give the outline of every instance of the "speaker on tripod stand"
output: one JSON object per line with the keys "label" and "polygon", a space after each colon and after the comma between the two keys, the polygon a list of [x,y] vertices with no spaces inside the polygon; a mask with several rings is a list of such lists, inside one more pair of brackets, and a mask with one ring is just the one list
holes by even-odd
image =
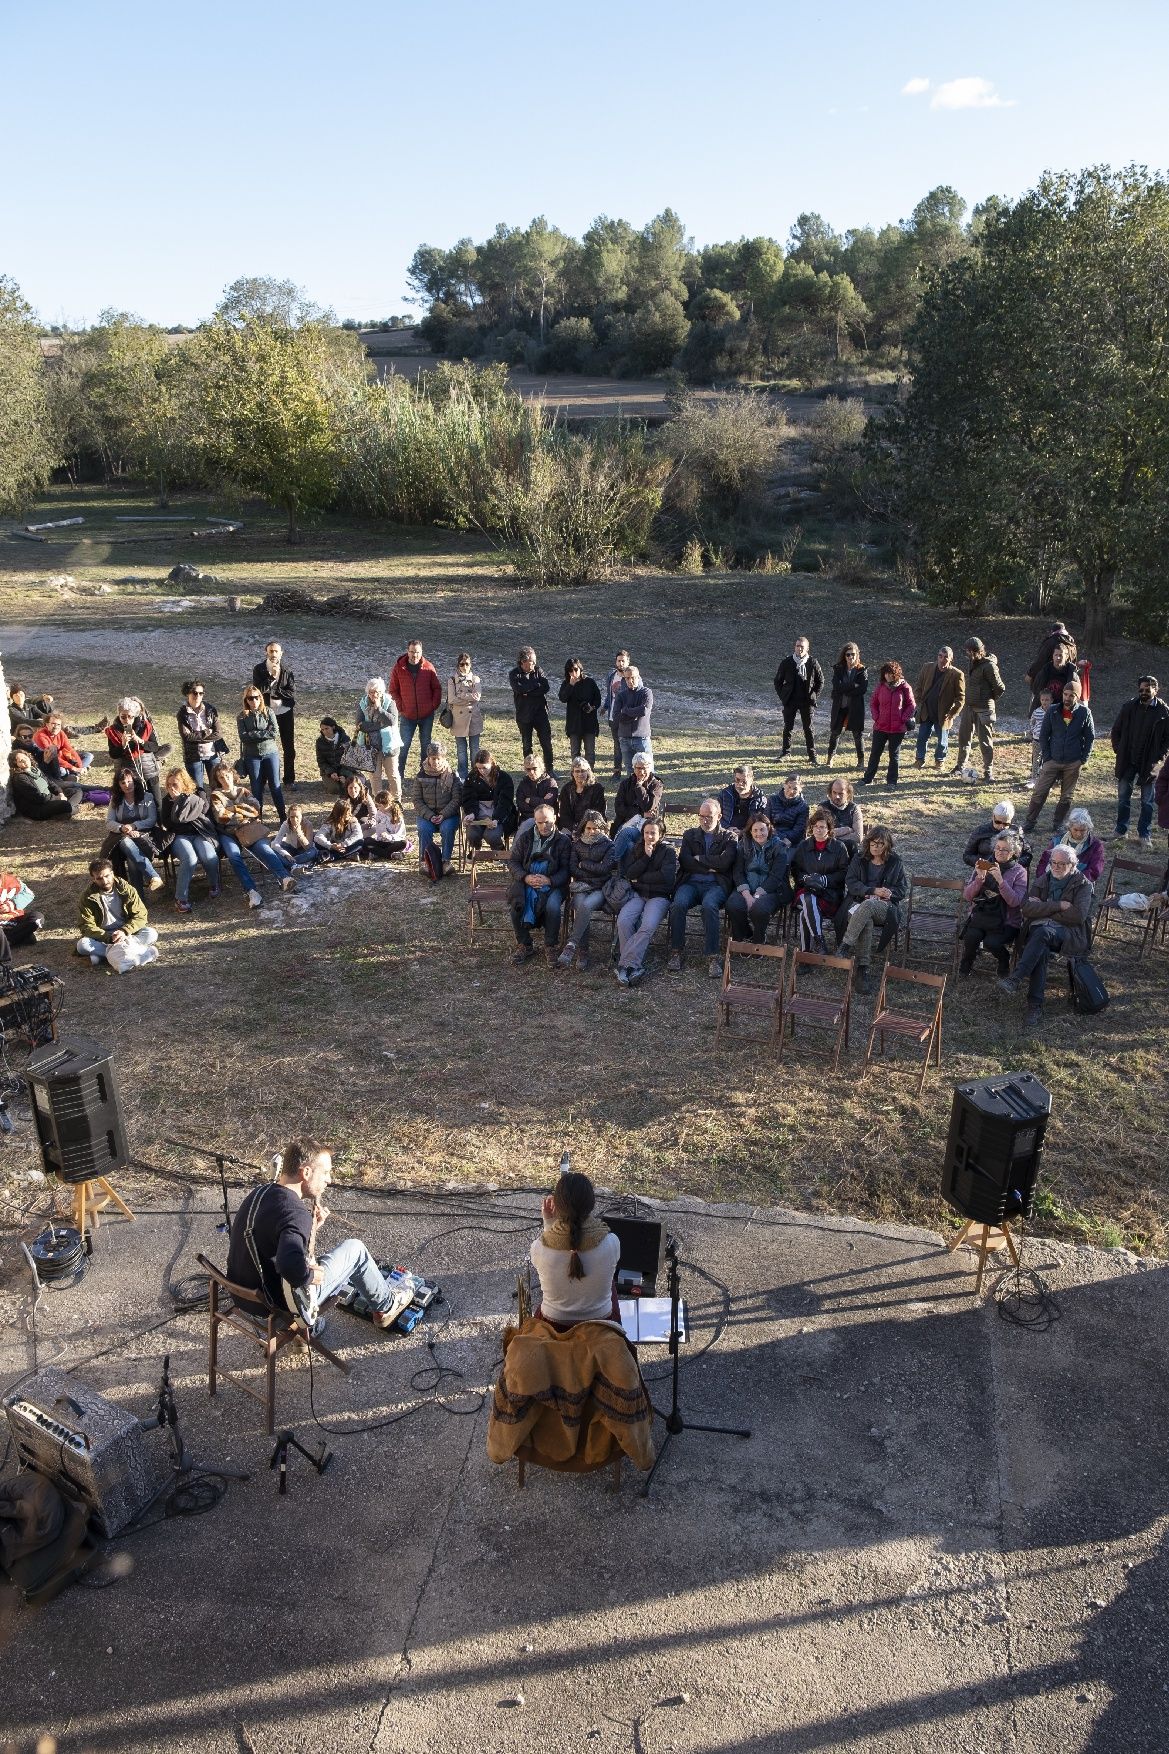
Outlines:
{"label": "speaker on tripod stand", "polygon": [[947,1203],[969,1222],[998,1228],[1019,1215],[1029,1219],[1052,1102],[1051,1094],[1031,1073],[1008,1073],[958,1085],[954,1091],[942,1180],[942,1194]]}
{"label": "speaker on tripod stand", "polygon": [[[109,1182],[109,1175],[130,1160],[110,1054],[89,1037],[73,1036],[45,1044],[30,1056],[26,1071],[41,1154],[46,1171],[76,1188],[75,1205],[77,1227],[83,1238],[92,1216],[112,1201],[128,1218],[134,1215]],[[96,1196],[91,1189],[95,1182],[103,1192]]]}

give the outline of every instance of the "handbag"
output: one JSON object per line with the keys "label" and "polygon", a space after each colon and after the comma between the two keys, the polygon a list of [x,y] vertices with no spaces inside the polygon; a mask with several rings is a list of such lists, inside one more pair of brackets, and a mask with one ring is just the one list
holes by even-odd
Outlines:
{"label": "handbag", "polygon": [[340,768],[372,773],[376,764],[374,753],[365,743],[359,743],[354,739],[340,756]]}
{"label": "handbag", "polygon": [[234,837],[244,848],[251,848],[258,841],[266,837],[269,829],[260,819],[233,824],[223,824],[223,832]]}
{"label": "handbag", "polygon": [[454,721],[453,711],[450,705],[444,705],[438,714],[440,726],[449,731],[453,729]]}
{"label": "handbag", "polygon": [[616,914],[634,894],[633,886],[627,878],[616,874],[608,879],[602,889],[605,905]]}

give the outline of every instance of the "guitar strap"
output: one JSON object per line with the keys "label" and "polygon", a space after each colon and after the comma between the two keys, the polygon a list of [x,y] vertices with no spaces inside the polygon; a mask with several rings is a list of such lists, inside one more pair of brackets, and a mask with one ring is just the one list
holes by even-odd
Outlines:
{"label": "guitar strap", "polygon": [[[244,1233],[245,1244],[259,1280],[261,1294],[272,1313],[280,1313],[269,1297],[262,1263],[254,1233],[255,1219],[264,1197],[277,1184],[267,1183],[257,1191],[249,1207]],[[288,1311],[311,1327],[315,1322],[317,1313],[315,1297],[311,1289],[307,1292],[297,1292],[285,1279],[281,1280]]]}

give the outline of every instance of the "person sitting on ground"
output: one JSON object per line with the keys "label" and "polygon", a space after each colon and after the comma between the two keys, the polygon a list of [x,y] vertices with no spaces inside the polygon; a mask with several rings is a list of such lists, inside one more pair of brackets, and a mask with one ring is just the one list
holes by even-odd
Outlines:
{"label": "person sitting on ground", "polygon": [[425,758],[413,784],[413,793],[418,834],[420,860],[424,860],[431,847],[436,831],[439,836],[444,869],[450,864],[460,819],[461,786],[456,773],[452,770],[439,743],[431,742],[427,748]]}
{"label": "person sitting on ground", "polygon": [[325,825],[314,833],[314,845],[323,863],[358,861],[364,846],[364,836],[361,824],[357,821],[348,798],[335,800]]}
{"label": "person sitting on ground", "polygon": [[205,687],[201,680],[194,679],[183,682],[184,705],[178,710],[177,721],[186,768],[198,788],[207,784],[210,767],[218,762],[220,755],[227,753],[227,745],[219,732],[219,716],[216,708],[207,702]]}
{"label": "person sitting on ground", "polygon": [[[999,833],[1006,829],[1015,828],[1015,808],[1011,799],[1001,799],[993,805],[990,820],[979,823],[970,834],[962,855],[962,862],[972,870],[979,860],[987,861],[993,858],[993,844]],[[1018,857],[1025,868],[1030,868],[1034,851],[1021,833]]]}
{"label": "person sitting on ground", "polygon": [[999,977],[1005,977],[1010,972],[1010,949],[1022,926],[1021,904],[1028,889],[1028,872],[1018,857],[1019,837],[1013,830],[1005,830],[994,839],[992,860],[979,860],[963,891],[964,898],[970,905],[970,911],[960,933],[962,952],[958,972],[963,978],[971,974],[980,948],[996,957]]}
{"label": "person sitting on ground", "polygon": [[245,863],[242,849],[247,848],[279,881],[283,890],[290,891],[296,887],[282,859],[272,846],[265,827],[261,822],[259,808],[249,792],[240,785],[234,772],[227,764],[223,763],[212,770],[210,802],[221,848],[246,894],[249,907],[256,908],[262,905],[262,896]]}
{"label": "person sitting on ground", "polygon": [[855,801],[852,782],[844,777],[832,782],[825,797],[818,807],[828,813],[834,822],[833,837],[847,846],[850,854],[858,849],[864,832],[863,817],[860,805]]}
{"label": "person sitting on ground", "polygon": [[871,697],[872,736],[868,763],[860,783],[868,786],[874,783],[882,756],[888,748],[887,786],[892,787],[899,783],[899,761],[902,742],[913,721],[917,708],[913,691],[904,677],[900,663],[889,659],[880,666],[878,683]]}
{"label": "person sitting on ground", "polygon": [[1095,834],[1093,820],[1089,812],[1081,806],[1070,811],[1062,830],[1055,836],[1040,856],[1035,875],[1042,875],[1048,867],[1052,848],[1058,844],[1068,845],[1075,854],[1079,870],[1093,886],[1102,874],[1106,858],[1106,852],[1102,840]]}
{"label": "person sitting on ground", "polygon": [[99,858],[92,861],[89,867],[91,882],[82,897],[79,912],[80,935],[75,947],[77,954],[87,956],[95,968],[104,961],[113,972],[123,974],[158,960],[157,931],[149,925],[146,907],[138,893],[129,882],[116,876],[111,860]]}
{"label": "person sitting on ground", "polygon": [[106,819],[108,832],[106,852],[116,866],[119,858],[123,864],[122,874],[141,892],[144,887],[152,893],[163,888],[163,881],[153,862],[165,850],[166,838],[160,828],[159,817],[153,797],[131,767],[122,767],[115,776],[113,792]]}
{"label": "person sitting on ground", "polygon": [[533,752],[524,757],[522,776],[515,790],[516,820],[517,827],[532,819],[539,804],[543,802],[550,803],[555,813],[559,803],[559,789],[554,775],[546,771],[539,755]]}
{"label": "person sitting on ground", "polygon": [[351,770],[346,776],[343,795],[349,805],[355,821],[364,829],[366,824],[372,820],[375,810],[370,786],[364,774]]}
{"label": "person sitting on ground", "polygon": [[601,691],[595,679],[587,675],[580,659],[571,657],[565,664],[564,681],[559,688],[559,699],[567,705],[565,726],[571,758],[583,754],[591,769],[596,759],[595,748],[601,702]]}
{"label": "person sitting on ground", "polygon": [[272,1310],[298,1318],[317,1335],[324,1329],[324,1319],[316,1315],[319,1306],[350,1285],[371,1309],[373,1325],[388,1331],[412,1301],[413,1291],[388,1282],[360,1239],[350,1238],[331,1249],[318,1263],[314,1255],[317,1231],[330,1215],[322,1200],[331,1179],[332,1159],[328,1149],[312,1141],[295,1141],[286,1146],[277,1178],[254,1189],[244,1198],[232,1224],[227,1267],[229,1281],[252,1295],[244,1312],[265,1320]]}
{"label": "person sitting on ground", "polygon": [[767,799],[765,811],[771,822],[776,839],[789,855],[806,836],[809,813],[809,804],[802,791],[802,782],[799,774],[791,773],[784,780],[781,789]]}
{"label": "person sitting on ground", "polygon": [[413,850],[414,841],[407,833],[404,813],[400,802],[392,797],[387,788],[375,795],[373,816],[362,824],[364,843],[361,856],[367,861],[385,862],[404,855]]}
{"label": "person sitting on ground", "polygon": [[894,940],[900,925],[902,905],[908,896],[909,885],[902,861],[894,850],[892,832],[886,825],[874,824],[865,834],[846,871],[845,888],[847,923],[838,935],[841,954],[854,957],[856,965],[856,989],[862,993],[869,992],[874,933],[878,933],[875,949],[878,955]]}
{"label": "person sitting on ground", "polygon": [[533,818],[518,829],[509,851],[508,866],[513,880],[507,895],[518,947],[512,961],[522,965],[535,955],[531,929],[543,922],[546,959],[551,967],[556,965],[563,901],[569,879],[570,836],[557,829],[555,812],[551,803],[540,803]]}
{"label": "person sitting on ground", "polygon": [[201,865],[209,883],[209,899],[217,899],[220,893],[219,837],[207,794],[197,786],[186,768],[172,768],[165,776],[160,820],[163,831],[171,836],[170,851],[176,865],[175,910],[183,915],[192,912],[189,898],[191,877]]}
{"label": "person sitting on ground", "polygon": [[237,716],[237,726],[240,740],[241,760],[247,771],[252,792],[262,815],[264,787],[269,790],[278,819],[282,821],[286,813],[281,777],[280,734],[275,710],[265,706],[262,691],[253,684],[244,690],[242,697],[242,710]]}
{"label": "person sitting on ground", "polygon": [[1049,956],[1054,952],[1071,959],[1086,955],[1090,944],[1089,919],[1092,903],[1092,886],[1077,868],[1076,855],[1070,847],[1062,844],[1052,847],[1048,870],[1035,878],[1029,894],[1021,904],[1025,936],[1015,972],[999,979],[998,986],[1010,996],[1017,994],[1026,982],[1028,999],[1025,1027],[1034,1028],[1041,1024]]}
{"label": "person sitting on ground", "polygon": [[22,879],[10,871],[0,873],[0,928],[7,943],[11,948],[34,943],[38,932],[45,927],[45,914],[34,908],[35,894]]}
{"label": "person sitting on ground", "polygon": [[310,869],[318,859],[312,826],[305,818],[303,806],[297,802],[288,805],[287,813],[274,838],[272,844],[289,871]]}
{"label": "person sitting on ground", "polygon": [[781,906],[789,851],[774,837],[771,821],[765,813],[752,815],[739,842],[732,874],[733,887],[726,901],[726,910],[732,938],[742,943],[750,936],[757,945],[764,943],[770,918]]}
{"label": "person sitting on ground", "polygon": [[645,975],[645,958],[655,932],[668,914],[677,879],[678,855],[665,839],[662,823],[650,819],[643,824],[640,843],[628,857],[622,874],[633,892],[619,908],[617,923],[619,949],[616,977],[620,985],[637,985]]}
{"label": "person sitting on ground", "polygon": [[24,684],[15,681],[8,690],[10,729],[14,735],[19,725],[29,725],[35,730],[39,728],[44,719],[53,708],[53,697],[47,694],[29,700]]}
{"label": "person sitting on ground", "polygon": [[788,867],[784,900],[790,899],[796,909],[800,948],[827,955],[824,933],[824,921],[833,920],[839,938],[845,925],[844,904],[846,875],[850,864],[850,852],[845,844],[833,838],[833,820],[829,812],[816,808],[809,818],[808,835],[794,850]]}
{"label": "person sitting on ground", "polygon": [[574,963],[583,972],[589,967],[588,940],[594,914],[607,903],[606,890],[616,868],[613,842],[607,834],[604,816],[598,811],[586,812],[572,838],[569,851],[570,892],[574,911],[571,931],[558,961],[559,968],[570,968]]}
{"label": "person sitting on ground", "polygon": [[315,752],[320,778],[326,791],[343,791],[348,772],[342,761],[345,753],[351,746],[351,738],[333,717],[327,716],[320,720]]}
{"label": "person sitting on ground", "polygon": [[599,812],[604,818],[605,800],[603,785],[594,776],[588,760],[582,755],[572,759],[570,777],[560,789],[557,807],[558,826],[570,834],[574,833],[586,814],[591,811]]}
{"label": "person sitting on ground", "polygon": [[708,960],[708,972],[712,978],[721,978],[722,960],[719,954],[720,926],[719,916],[732,885],[732,873],[738,846],[738,837],[720,826],[720,811],[716,798],[705,798],[698,809],[698,826],[683,832],[678,860],[679,879],[670,908],[670,955],[667,966],[669,972],[679,972],[683,969],[687,916],[691,908],[700,906],[704,933],[704,953]]}
{"label": "person sitting on ground", "polygon": [[734,768],[731,782],[718,793],[717,800],[720,810],[721,826],[740,835],[745,831],[749,819],[753,816],[766,813],[766,799],[760,787],[755,783],[754,770],[750,765],[742,764]]}
{"label": "person sitting on ground", "polygon": [[633,757],[631,774],[622,777],[615,793],[613,848],[615,869],[619,870],[624,859],[640,840],[642,826],[647,819],[660,822],[664,834],[666,827],[666,811],[663,782],[654,772],[652,755],[643,751]]}
{"label": "person sitting on ground", "polygon": [[157,810],[161,811],[162,792],[159,757],[167,753],[167,749],[159,745],[153,725],[140,700],[127,695],[118,701],[114,719],[104,727],[110,757],[116,769],[126,766],[131,767],[150,792]]}
{"label": "person sitting on ground", "polygon": [[515,787],[510,774],[499,768],[491,752],[481,747],[476,754],[461,796],[462,822],[468,848],[474,851],[486,844],[496,851],[501,851],[516,822]]}
{"label": "person sitting on ground", "polygon": [[60,782],[77,782],[92,764],[93,756],[91,752],[80,752],[71,742],[61,714],[55,708],[46,717],[33,736],[33,746],[41,751],[46,773]]}
{"label": "person sitting on ground", "polygon": [[75,792],[71,792],[46,776],[36,763],[31,753],[25,749],[15,748],[10,759],[9,790],[15,813],[30,819],[40,821],[73,816]]}
{"label": "person sitting on ground", "polygon": [[1077,676],[1065,686],[1061,703],[1050,708],[1043,721],[1040,738],[1041,765],[1029,800],[1023,834],[1034,832],[1050,791],[1058,782],[1059,796],[1052,825],[1058,830],[1070,810],[1082,768],[1089,761],[1095,739],[1095,728],[1091,709],[1081,699],[1081,686]]}
{"label": "person sitting on ground", "polygon": [[[55,780],[57,772],[55,758],[51,758],[47,767],[45,752],[34,744],[35,728],[32,724],[18,724],[12,732],[12,749],[25,751],[32,760],[37,771]],[[64,786],[66,794],[79,794],[79,788],[75,786]]]}
{"label": "person sitting on ground", "polygon": [[[403,743],[400,713],[396,698],[381,676],[368,679],[365,692],[356,705],[354,741],[371,752],[373,764],[369,772],[370,784],[377,785],[381,780],[396,798],[401,798],[401,780],[409,747]],[[418,687],[439,689],[438,678],[431,665],[426,664],[429,676],[404,671],[412,702]],[[432,708],[425,721],[427,739],[434,714]],[[410,722],[410,736],[413,737],[414,721]],[[417,646],[421,666],[421,647]]]}
{"label": "person sitting on ground", "polygon": [[551,1194],[542,1203],[543,1230],[530,1247],[530,1259],[539,1281],[540,1299],[533,1313],[560,1329],[580,1322],[620,1320],[615,1281],[621,1250],[619,1238],[594,1214],[595,1191],[591,1180],[581,1172],[562,1171]]}

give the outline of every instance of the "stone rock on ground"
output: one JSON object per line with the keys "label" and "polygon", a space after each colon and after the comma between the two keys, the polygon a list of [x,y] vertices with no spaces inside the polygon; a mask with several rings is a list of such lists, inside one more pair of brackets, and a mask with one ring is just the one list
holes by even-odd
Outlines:
{"label": "stone rock on ground", "polygon": [[213,585],[221,582],[216,575],[203,571],[197,566],[191,563],[177,563],[166,576],[166,583],[177,585],[188,585],[196,583]]}

